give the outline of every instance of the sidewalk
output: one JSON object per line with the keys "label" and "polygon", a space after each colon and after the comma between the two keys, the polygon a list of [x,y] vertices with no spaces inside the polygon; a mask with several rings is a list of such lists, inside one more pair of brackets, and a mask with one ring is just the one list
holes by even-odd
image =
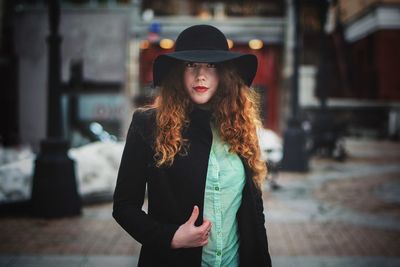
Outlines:
{"label": "sidewalk", "polygon": [[[376,141],[346,140],[346,144],[349,151],[349,159],[343,163],[325,159],[312,159],[309,173],[280,173],[278,182],[283,188],[272,192],[265,183],[264,202],[270,251],[274,267],[301,266],[307,267],[328,266],[400,266],[400,143]],[[114,266],[136,266],[140,245],[126,234],[111,217],[111,203],[84,207],[82,217],[47,220],[27,218],[0,218],[0,266]]]}

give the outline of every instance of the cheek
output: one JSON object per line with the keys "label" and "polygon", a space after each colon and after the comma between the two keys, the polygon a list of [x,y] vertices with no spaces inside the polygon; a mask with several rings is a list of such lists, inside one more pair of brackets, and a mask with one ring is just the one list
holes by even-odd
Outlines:
{"label": "cheek", "polygon": [[211,97],[213,97],[216,93],[218,89],[218,85],[217,84],[214,88],[213,93],[212,91]]}
{"label": "cheek", "polygon": [[189,90],[189,89],[192,85],[193,80],[192,78],[189,74],[185,73],[184,74],[183,78],[183,82],[185,89],[185,90]]}
{"label": "cheek", "polygon": [[218,87],[219,80],[219,76],[217,70],[216,70],[212,73],[211,78],[214,84],[216,84]]}
{"label": "cheek", "polygon": [[214,81],[216,87],[220,86],[219,85],[219,81],[218,76],[217,76]]}
{"label": "cheek", "polygon": [[219,79],[218,75],[215,75],[212,80],[213,85],[214,89],[215,87],[214,94],[217,89],[219,85]]}

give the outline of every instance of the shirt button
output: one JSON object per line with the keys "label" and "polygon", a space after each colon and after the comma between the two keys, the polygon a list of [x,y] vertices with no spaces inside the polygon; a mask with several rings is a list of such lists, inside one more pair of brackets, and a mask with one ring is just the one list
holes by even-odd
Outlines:
{"label": "shirt button", "polygon": [[215,191],[219,191],[219,187],[217,186],[213,189],[215,189]]}
{"label": "shirt button", "polygon": [[217,256],[221,256],[221,251],[217,251],[216,254]]}

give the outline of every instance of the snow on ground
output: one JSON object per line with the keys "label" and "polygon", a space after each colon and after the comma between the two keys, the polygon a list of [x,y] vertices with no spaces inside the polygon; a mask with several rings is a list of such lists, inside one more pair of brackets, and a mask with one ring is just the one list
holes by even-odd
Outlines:
{"label": "snow on ground", "polygon": [[79,148],[71,149],[69,153],[70,158],[74,159],[76,163],[76,173],[79,183],[79,191],[81,195],[89,194],[95,192],[113,191],[114,189],[123,148],[124,143],[106,142],[94,142]]}
{"label": "snow on ground", "polygon": [[[69,150],[69,155],[71,159],[75,160],[76,172],[76,176],[78,184],[78,190],[81,196],[89,195],[98,192],[111,192],[114,190],[119,164],[123,149],[124,142],[95,142],[78,148],[73,148]],[[0,147],[0,203],[17,201],[29,199],[31,194],[31,188],[34,165],[34,161],[36,156],[28,147],[10,148],[4,148]]]}

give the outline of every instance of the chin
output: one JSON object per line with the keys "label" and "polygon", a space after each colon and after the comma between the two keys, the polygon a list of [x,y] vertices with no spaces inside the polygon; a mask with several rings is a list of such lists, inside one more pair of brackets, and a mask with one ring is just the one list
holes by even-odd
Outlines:
{"label": "chin", "polygon": [[192,102],[198,105],[203,105],[208,103],[209,101],[209,99],[192,99]]}

